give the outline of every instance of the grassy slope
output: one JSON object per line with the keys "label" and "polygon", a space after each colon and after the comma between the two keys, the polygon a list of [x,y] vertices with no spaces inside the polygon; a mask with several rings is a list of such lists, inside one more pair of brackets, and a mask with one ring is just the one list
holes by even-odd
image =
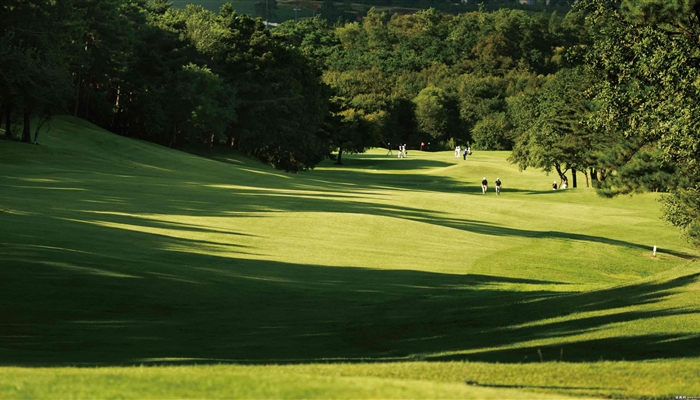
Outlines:
{"label": "grassy slope", "polygon": [[[79,120],[63,118],[54,122],[41,147],[0,141],[0,316],[0,361],[9,367],[0,372],[0,397],[65,397],[77,390],[82,398],[109,390],[146,396],[337,397],[513,397],[518,389],[568,394],[637,397],[700,393],[699,333],[697,252],[678,239],[677,231],[661,223],[653,194],[610,200],[597,197],[590,189],[551,192],[551,179],[536,171],[519,172],[505,161],[506,153],[477,153],[465,162],[446,153],[410,153],[407,160],[396,160],[379,151],[348,157],[343,168],[325,164],[310,173],[288,176],[241,157],[213,161],[112,135]],[[76,369],[55,367],[195,363],[290,364],[276,367],[244,366]],[[504,181],[504,195],[481,195],[478,183],[483,175]],[[656,258],[649,257],[654,243],[662,250]],[[465,379],[494,387],[466,386]],[[344,364],[312,365],[330,361]]]}

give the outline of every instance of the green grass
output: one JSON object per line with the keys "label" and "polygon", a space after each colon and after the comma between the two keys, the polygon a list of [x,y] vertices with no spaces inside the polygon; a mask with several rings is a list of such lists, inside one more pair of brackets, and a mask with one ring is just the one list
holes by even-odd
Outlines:
{"label": "green grass", "polygon": [[[604,200],[588,188],[554,192],[549,189],[552,179],[538,171],[520,172],[506,161],[507,152],[477,152],[466,162],[447,153],[410,152],[406,161],[386,156],[382,149],[344,157],[345,165],[323,164],[313,171],[296,175],[277,172],[246,157],[217,153],[204,158],[109,134],[83,121],[66,117],[55,120],[39,147],[0,140],[0,365],[0,397],[374,397],[429,398],[587,395],[632,398],[700,395],[700,320],[698,252],[661,221],[655,194]],[[479,193],[481,176],[504,181],[503,195]],[[657,257],[651,257],[651,246],[659,246]]]}

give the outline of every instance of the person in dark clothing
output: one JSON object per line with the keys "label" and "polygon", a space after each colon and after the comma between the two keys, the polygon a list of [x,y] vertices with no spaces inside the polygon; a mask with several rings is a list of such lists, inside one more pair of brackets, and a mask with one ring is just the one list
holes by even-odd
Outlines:
{"label": "person in dark clothing", "polygon": [[500,195],[501,185],[501,183],[500,178],[497,177],[495,181],[495,187],[497,195]]}
{"label": "person in dark clothing", "polygon": [[393,155],[392,148],[391,149],[391,144],[389,143],[387,143],[388,151],[387,155]]}
{"label": "person in dark clothing", "polygon": [[482,194],[485,194],[487,190],[487,186],[488,182],[484,176],[481,183],[482,189]]}
{"label": "person in dark clothing", "polygon": [[468,153],[468,149],[466,147],[463,151],[463,160],[466,160],[466,157]]}
{"label": "person in dark clothing", "polygon": [[557,185],[556,181],[554,181],[552,187],[553,190],[557,190]]}

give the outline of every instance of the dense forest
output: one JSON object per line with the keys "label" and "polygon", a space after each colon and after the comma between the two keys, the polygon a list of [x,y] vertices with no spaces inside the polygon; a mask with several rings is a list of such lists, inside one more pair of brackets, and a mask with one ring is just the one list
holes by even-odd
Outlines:
{"label": "dense forest", "polygon": [[395,13],[400,14],[412,13],[419,10],[434,8],[444,13],[457,14],[479,10],[494,11],[502,8],[519,9],[531,13],[555,11],[564,14],[571,10],[571,1],[565,0],[412,0],[172,0],[174,8],[184,8],[189,4],[201,5],[206,9],[217,12],[223,3],[230,2],[237,11],[255,16],[274,23],[309,18],[318,16],[332,23],[354,21],[361,20],[372,7],[381,12],[386,12],[389,17]]}
{"label": "dense forest", "polygon": [[576,170],[604,196],[647,191],[664,191],[663,204],[665,218],[696,240],[700,238],[700,146],[697,141],[700,88],[700,3],[696,0],[584,0],[564,14],[507,8],[449,14],[433,8],[410,13],[387,13],[371,7],[359,21],[331,22],[319,16],[286,22],[271,30],[260,19],[236,12],[233,2],[222,5],[217,13],[193,4],[179,9],[166,0],[7,0],[0,7],[0,107],[5,138],[40,143],[40,128],[49,125],[52,116],[63,112],[89,120],[116,133],[169,146],[214,146],[251,155],[277,168],[292,171],[309,169],[328,156],[342,164],[342,154],[361,152],[373,146],[403,143],[414,149],[424,142],[428,150],[443,150],[462,144],[485,150],[513,150],[510,160],[522,169],[539,168],[556,173],[562,181],[576,187]]}

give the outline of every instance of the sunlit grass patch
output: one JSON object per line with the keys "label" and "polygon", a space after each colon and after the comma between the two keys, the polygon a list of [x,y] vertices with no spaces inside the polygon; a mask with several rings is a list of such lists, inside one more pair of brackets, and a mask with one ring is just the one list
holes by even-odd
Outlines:
{"label": "sunlit grass patch", "polygon": [[[599,198],[590,187],[551,192],[551,178],[537,171],[520,172],[506,161],[507,152],[477,152],[465,161],[449,152],[409,152],[409,159],[398,160],[381,149],[344,157],[343,167],[326,160],[316,170],[298,174],[281,173],[233,152],[223,163],[110,134],[82,121],[67,117],[56,119],[39,147],[0,140],[0,302],[3,331],[0,335],[0,397],[210,397],[539,397],[543,394],[618,397],[665,397],[697,391],[700,273],[696,249],[681,240],[677,231],[659,221],[657,194],[611,199]],[[478,184],[483,176],[504,181],[503,194],[482,194]],[[152,368],[140,365],[186,365]]]}

